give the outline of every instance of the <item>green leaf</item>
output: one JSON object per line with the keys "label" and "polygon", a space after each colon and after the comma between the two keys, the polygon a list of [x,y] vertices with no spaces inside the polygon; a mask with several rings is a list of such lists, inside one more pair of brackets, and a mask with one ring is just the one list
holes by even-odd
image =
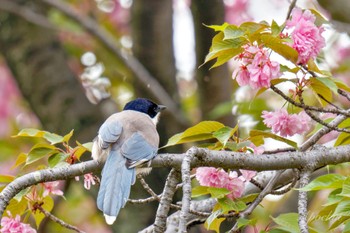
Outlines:
{"label": "green leaf", "polygon": [[12,182],[15,178],[15,176],[9,175],[0,175],[0,183],[8,183]]}
{"label": "green leaf", "polygon": [[350,134],[345,132],[341,132],[338,136],[334,145],[336,147],[342,145],[346,145],[350,144]]}
{"label": "green leaf", "polygon": [[70,139],[73,135],[74,129],[72,130],[67,134],[64,136],[63,137],[62,141],[68,143]]}
{"label": "green leaf", "polygon": [[307,63],[308,70],[321,74],[322,74],[322,72],[318,67],[314,60],[313,59],[309,59],[309,61]]}
{"label": "green leaf", "polygon": [[332,189],[341,188],[345,179],[347,179],[343,176],[338,174],[325,174],[327,175],[320,176],[315,179],[309,183],[309,184],[299,190],[306,191],[314,191],[324,189]]}
{"label": "green leaf", "polygon": [[314,16],[315,14],[316,18],[315,25],[319,27],[320,26],[323,24],[327,24],[329,23],[327,19],[318,11],[314,9],[309,9]]}
{"label": "green leaf", "polygon": [[333,222],[332,222],[331,226],[328,229],[329,232],[334,232],[335,228],[339,227],[339,226],[345,222],[350,219],[350,217],[346,216],[338,218]]}
{"label": "green leaf", "polygon": [[238,26],[232,25],[230,25],[226,27],[223,32],[224,34],[224,38],[223,38],[224,40],[231,39],[236,39],[240,37],[242,37],[244,36],[246,31],[237,27]]}
{"label": "green leaf", "polygon": [[212,42],[211,49],[210,47],[209,53],[206,57],[204,63],[206,63],[211,60],[217,58],[217,62],[210,68],[212,68],[221,64],[222,64],[243,51],[243,50],[242,46],[249,42],[244,37],[240,37],[235,39],[230,39],[224,40],[224,34],[223,32],[219,32],[218,34],[213,37]]}
{"label": "green leaf", "polygon": [[271,217],[276,224],[278,224],[279,225],[275,228],[282,230],[293,233],[299,233],[300,231],[298,224],[298,214],[296,213],[288,213],[286,214],[282,214],[275,218]]}
{"label": "green leaf", "polygon": [[213,211],[213,213],[206,219],[205,224],[206,229],[210,230],[214,230],[216,232],[220,232],[220,226],[221,224],[224,220],[224,218],[217,218],[221,213],[222,215],[222,210],[215,210],[217,211]]}
{"label": "green leaf", "polygon": [[216,31],[224,31],[225,29],[229,24],[225,22],[224,24],[220,25],[204,25],[207,27],[215,30]]}
{"label": "green leaf", "polygon": [[268,28],[268,25],[262,23],[250,22],[243,22],[239,27],[240,29],[245,30],[247,35],[251,35],[259,33]]}
{"label": "green leaf", "polygon": [[348,178],[343,182],[342,189],[341,193],[338,194],[339,196],[346,197],[350,198],[350,178]]}
{"label": "green leaf", "polygon": [[20,153],[17,157],[15,164],[10,168],[13,169],[25,163],[27,158],[27,154],[23,153]]}
{"label": "green leaf", "polygon": [[293,141],[280,136],[276,135],[272,133],[258,130],[251,130],[250,133],[250,140],[257,146],[261,145],[262,144],[261,142],[262,138],[271,138],[285,143],[293,147],[297,148],[297,143]]}
{"label": "green leaf", "polygon": [[220,206],[223,210],[223,212],[233,211],[238,212],[243,211],[247,207],[245,203],[241,201],[234,201],[228,197],[218,198],[218,202]]}
{"label": "green leaf", "polygon": [[[308,80],[310,80],[309,85],[315,95],[316,99],[319,101],[322,106],[324,106],[328,105],[328,102],[332,102],[333,97],[332,96],[332,92],[330,88],[328,87],[321,81],[316,78],[313,77]],[[323,98],[319,97],[322,96]],[[326,99],[327,101],[323,100]]]}
{"label": "green leaf", "polygon": [[256,225],[257,219],[251,219],[239,218],[237,221],[238,227],[239,229],[243,227],[245,227],[251,225],[253,226]]}
{"label": "green leaf", "polygon": [[59,164],[65,164],[63,165],[69,164],[65,162],[69,155],[70,154],[61,153],[57,153],[52,155],[48,158],[48,163],[51,168],[55,167]]}
{"label": "green leaf", "polygon": [[333,79],[334,83],[336,84],[338,88],[344,90],[348,92],[350,92],[350,87],[346,84],[340,80],[336,79]]}
{"label": "green leaf", "polygon": [[212,198],[223,198],[230,193],[232,192],[225,188],[209,187],[207,189],[210,194]]}
{"label": "green leaf", "polygon": [[35,145],[34,145],[31,150],[28,154],[26,161],[26,164],[30,164],[46,156],[48,156],[54,154],[58,152],[57,148],[54,146],[40,143]]}
{"label": "green leaf", "polygon": [[189,128],[183,132],[175,135],[168,140],[168,143],[162,148],[166,147],[184,143],[199,141],[214,138],[213,133],[214,132],[226,126],[222,125],[224,124],[214,121],[203,121],[194,126]]}
{"label": "green leaf", "polygon": [[[47,196],[43,199],[43,203],[42,208],[45,210],[49,212],[53,209],[54,203],[53,199],[49,196]],[[40,224],[45,217],[45,215],[38,210],[32,212],[37,228],[39,228]]]}
{"label": "green leaf", "polygon": [[294,63],[296,63],[298,59],[298,52],[294,49],[288,45],[285,44],[284,41],[277,37],[275,37],[270,34],[265,34],[261,36],[261,39],[265,46],[271,49],[275,52],[279,54],[288,60]]}
{"label": "green leaf", "polygon": [[34,137],[43,138],[45,139],[52,144],[55,144],[60,143],[63,141],[63,137],[59,135],[45,131],[40,130],[32,128],[25,128],[27,129],[23,129],[16,135],[13,137],[20,137],[18,136],[25,137]]}
{"label": "green leaf", "polygon": [[272,36],[279,36],[279,35],[281,32],[281,28],[273,19],[272,21],[271,28],[271,32]]}
{"label": "green leaf", "polygon": [[326,206],[333,205],[338,203],[344,199],[344,197],[338,195],[342,192],[342,189],[340,188],[338,189],[336,189],[331,192],[328,196],[327,202],[321,206]]}
{"label": "green leaf", "polygon": [[23,197],[29,193],[31,189],[31,187],[27,187],[29,188],[26,188],[22,190],[18,193],[17,192],[16,196],[13,198],[19,202],[21,201]]}
{"label": "green leaf", "polygon": [[333,214],[333,216],[337,216],[335,217],[341,216],[345,216],[349,217],[350,215],[350,200],[344,200],[338,204]]}
{"label": "green leaf", "polygon": [[238,125],[237,124],[235,128],[233,128],[226,126],[214,132],[213,135],[216,138],[225,146],[228,141],[233,135],[237,130],[238,129]]}
{"label": "green leaf", "polygon": [[208,187],[206,186],[197,186],[192,189],[192,195],[191,193],[192,198],[201,196],[209,194]]}
{"label": "green leaf", "polygon": [[331,90],[332,92],[337,93],[338,88],[336,84],[333,79],[325,77],[317,77],[316,79],[321,82]]}
{"label": "green leaf", "polygon": [[19,201],[18,201],[15,199],[11,199],[11,200],[9,204],[6,208],[5,213],[8,211],[10,212],[12,216],[21,215],[24,213],[27,208],[28,204],[28,200],[25,198],[23,198]]}

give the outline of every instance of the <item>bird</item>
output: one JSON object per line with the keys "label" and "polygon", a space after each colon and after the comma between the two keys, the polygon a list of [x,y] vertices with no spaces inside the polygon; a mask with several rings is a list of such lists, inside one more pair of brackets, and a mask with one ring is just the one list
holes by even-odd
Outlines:
{"label": "bird", "polygon": [[[100,162],[105,162],[101,174],[101,180],[97,198],[97,206],[103,213],[107,224],[112,225],[115,221],[119,213],[120,209],[124,207],[129,197],[131,187],[135,182],[137,173],[147,174],[150,172],[149,163],[156,156],[159,145],[159,135],[156,128],[160,114],[166,107],[155,103],[148,99],[142,98],[138,98],[129,102],[124,106],[123,110],[108,117],[98,130],[98,134],[93,141],[92,152],[92,158]],[[144,168],[137,168],[140,166],[148,162],[148,167]]]}

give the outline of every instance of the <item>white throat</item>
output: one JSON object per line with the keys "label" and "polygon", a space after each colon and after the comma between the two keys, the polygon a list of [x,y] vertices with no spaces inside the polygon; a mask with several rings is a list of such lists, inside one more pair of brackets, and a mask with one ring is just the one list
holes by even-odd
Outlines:
{"label": "white throat", "polygon": [[151,118],[152,122],[156,125],[157,125],[159,119],[160,113],[157,113],[157,115],[155,117]]}

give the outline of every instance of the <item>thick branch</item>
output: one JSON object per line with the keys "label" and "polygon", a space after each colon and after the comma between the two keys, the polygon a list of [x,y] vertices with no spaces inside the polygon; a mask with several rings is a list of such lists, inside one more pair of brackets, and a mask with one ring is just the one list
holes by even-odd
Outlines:
{"label": "thick branch", "polygon": [[82,163],[76,164],[69,166],[50,169],[41,170],[29,173],[20,177],[16,179],[5,187],[3,191],[0,194],[0,216],[2,216],[5,209],[12,198],[22,190],[33,185],[44,182],[59,180],[65,180],[88,173],[96,171],[102,167],[102,165],[95,161],[88,161]]}
{"label": "thick branch", "polygon": [[[305,191],[300,190],[299,192],[298,201],[298,209],[299,217],[298,221],[301,233],[308,233],[307,216],[307,192]],[[302,171],[300,177],[300,183],[299,188],[302,188],[308,184],[310,179],[311,172],[308,170],[304,171]]]}

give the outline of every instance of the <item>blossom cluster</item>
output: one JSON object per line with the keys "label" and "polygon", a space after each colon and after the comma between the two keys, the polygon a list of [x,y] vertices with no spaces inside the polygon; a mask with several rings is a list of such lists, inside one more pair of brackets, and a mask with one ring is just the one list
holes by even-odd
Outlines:
{"label": "blossom cluster", "polygon": [[291,34],[291,38],[293,42],[291,46],[298,52],[298,64],[305,64],[311,59],[315,59],[325,45],[325,39],[321,36],[324,29],[322,26],[318,27],[315,24],[316,18],[309,10],[303,11],[299,8],[294,8],[291,15],[291,19],[286,21],[286,28],[292,30]]}
{"label": "blossom cluster", "polygon": [[211,167],[200,167],[196,169],[196,178],[200,185],[204,186],[220,188],[226,188],[231,192],[227,196],[232,199],[235,199],[240,197],[244,191],[245,183],[250,181],[257,173],[254,171],[244,170],[240,170],[242,175],[238,176],[237,172],[233,171],[229,172],[224,171],[223,169]]}
{"label": "blossom cluster", "polygon": [[22,223],[20,219],[20,216],[18,215],[14,218],[13,219],[11,215],[8,211],[9,217],[3,217],[1,220],[1,227],[0,232],[3,233],[36,233],[36,230],[32,228],[29,224]]}
{"label": "blossom cluster", "polygon": [[298,114],[288,114],[288,113],[285,109],[281,109],[274,112],[263,111],[262,114],[263,121],[266,126],[272,128],[272,132],[277,133],[278,133],[282,136],[292,136],[296,134],[302,134],[310,130],[310,124],[311,118],[303,111]]}
{"label": "blossom cluster", "polygon": [[238,59],[242,60],[242,63],[238,71],[236,79],[237,83],[241,86],[248,85],[254,89],[258,89],[263,87],[268,88],[270,87],[270,81],[275,78],[277,78],[280,74],[280,68],[279,63],[270,60],[268,51],[266,49],[259,47],[255,45],[244,45],[244,52],[239,55]]}

